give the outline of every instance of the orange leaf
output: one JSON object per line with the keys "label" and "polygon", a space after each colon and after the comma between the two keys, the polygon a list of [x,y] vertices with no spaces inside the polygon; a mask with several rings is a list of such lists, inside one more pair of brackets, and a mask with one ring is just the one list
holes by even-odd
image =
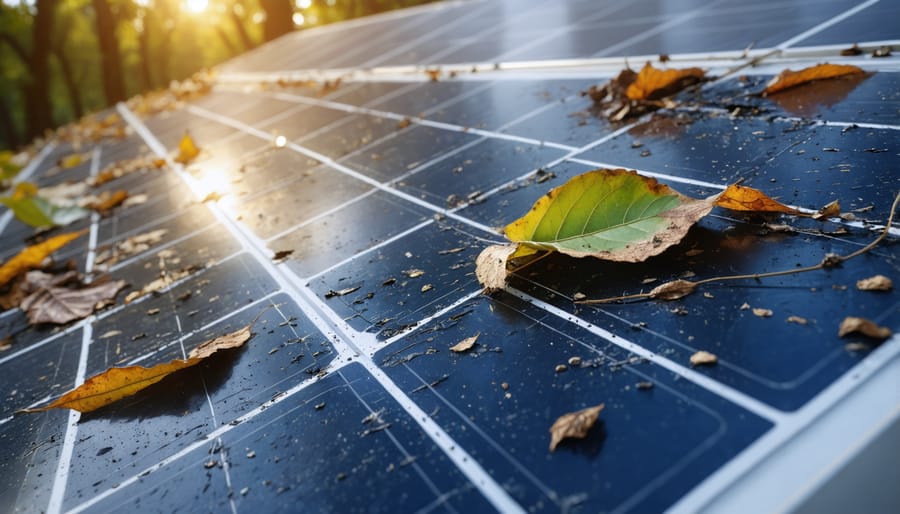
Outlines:
{"label": "orange leaf", "polygon": [[671,69],[662,70],[655,68],[648,62],[637,75],[636,79],[627,87],[626,96],[631,100],[657,100],[675,93],[688,86],[701,81],[705,76],[705,72],[701,68]]}
{"label": "orange leaf", "polygon": [[75,232],[58,235],[41,243],[27,247],[0,267],[0,287],[5,285],[19,274],[30,269],[38,267],[46,257],[66,244],[82,235],[84,232]]}
{"label": "orange leaf", "polygon": [[187,359],[177,359],[150,367],[136,366],[109,369],[88,379],[81,385],[46,406],[30,409],[24,409],[23,412],[39,412],[54,408],[69,408],[83,413],[90,412],[135,394],[175,372],[196,365],[218,351],[242,346],[251,336],[251,324],[236,331],[208,341],[191,351]]}
{"label": "orange leaf", "polygon": [[182,164],[186,164],[194,160],[199,155],[200,150],[187,132],[185,134],[179,143],[178,149],[178,153],[174,159],[175,162]]}
{"label": "orange leaf", "polygon": [[796,72],[789,69],[786,69],[768,83],[766,88],[762,93],[764,96],[773,94],[783,90],[804,84],[812,81],[865,73],[861,68],[851,65],[841,65],[825,63],[805,68]]}
{"label": "orange leaf", "polygon": [[96,201],[89,206],[100,214],[105,213],[119,205],[127,199],[129,195],[125,190],[118,190],[111,193],[105,192]]}
{"label": "orange leaf", "polygon": [[802,212],[775,201],[760,191],[752,188],[735,184],[731,184],[718,197],[715,202],[715,205],[724,208],[737,211],[768,212],[776,212],[799,215],[807,215]]}

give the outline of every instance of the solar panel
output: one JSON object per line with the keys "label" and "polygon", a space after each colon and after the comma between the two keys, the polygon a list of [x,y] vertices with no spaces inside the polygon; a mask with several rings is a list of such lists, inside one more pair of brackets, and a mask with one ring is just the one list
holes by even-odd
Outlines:
{"label": "solar panel", "polygon": [[[897,58],[841,57],[840,49],[900,44],[895,2],[817,1],[531,2],[510,0],[441,3],[290,34],[221,65],[211,94],[143,118],[123,103],[114,109],[128,124],[128,137],[78,149],[90,158],[66,171],[54,164],[76,150],[68,142],[49,142],[19,176],[43,186],[85,180],[110,163],[146,153],[171,158],[186,130],[204,151],[196,163],[164,170],[142,169],[99,188],[147,195],[147,201],[72,224],[90,234],[56,253],[82,271],[104,270],[138,289],[165,273],[176,278],[164,288],[59,328],[32,326],[17,308],[0,313],[0,368],[6,377],[0,419],[0,510],[8,512],[204,511],[417,512],[680,512],[896,510],[896,456],[900,338],[894,336],[879,344],[836,336],[843,316],[862,315],[897,332],[900,322],[896,293],[859,292],[854,282],[877,273],[897,278],[896,226],[873,251],[828,270],[753,281],[715,283],[680,301],[581,305],[572,299],[609,297],[681,278],[760,273],[816,264],[827,253],[848,254],[870,243],[882,229],[898,186],[900,71]],[[855,219],[819,221],[790,218],[791,232],[780,232],[756,218],[717,212],[699,222],[677,248],[637,265],[553,255],[513,274],[505,290],[484,295],[474,273],[476,255],[548,190],[590,169],[631,168],[695,197],[708,196],[739,180],[793,205],[812,209],[836,199]],[[13,414],[19,409],[43,404],[110,366],[162,364],[254,320],[253,337],[240,351],[224,352],[101,411]],[[583,90],[666,53],[672,66],[698,65],[719,78],[678,98],[687,106],[620,124],[595,115]],[[774,74],[825,61],[857,64],[873,74],[812,93],[754,96]],[[550,425],[563,414],[601,403],[606,406],[588,436],[548,451]],[[20,251],[33,231],[6,211],[0,214],[0,262]],[[163,239],[117,262],[97,265],[97,255],[132,236],[164,229]],[[700,349],[717,354],[717,366],[692,367],[689,357]],[[476,335],[478,345],[462,354],[449,347]]]}

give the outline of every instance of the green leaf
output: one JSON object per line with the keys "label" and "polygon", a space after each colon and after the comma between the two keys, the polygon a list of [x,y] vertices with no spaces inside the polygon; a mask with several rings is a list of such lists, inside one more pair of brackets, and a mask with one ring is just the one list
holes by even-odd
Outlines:
{"label": "green leaf", "polygon": [[8,207],[20,221],[34,227],[63,226],[73,222],[89,214],[89,211],[76,206],[69,206],[63,207],[55,205],[43,198],[35,196],[22,198],[0,197],[0,203]]}
{"label": "green leaf", "polygon": [[575,177],[538,200],[526,215],[505,228],[506,236],[512,241],[537,249],[560,252],[577,257],[590,256],[607,260],[626,262],[639,262],[658,254],[680,241],[691,227],[714,207],[716,198],[700,199],[689,198],[651,178],[623,169],[591,171]]}
{"label": "green leaf", "polygon": [[22,167],[12,159],[16,156],[9,150],[0,152],[0,182],[10,180],[18,174]]}

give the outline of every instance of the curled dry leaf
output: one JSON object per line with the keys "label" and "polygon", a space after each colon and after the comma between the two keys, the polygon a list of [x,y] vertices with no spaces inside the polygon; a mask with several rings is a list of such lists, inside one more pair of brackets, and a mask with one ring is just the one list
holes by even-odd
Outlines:
{"label": "curled dry leaf", "polygon": [[87,206],[102,215],[123,203],[129,196],[127,191],[121,190],[115,191],[105,191],[92,200]]}
{"label": "curled dry leaf", "polygon": [[339,290],[330,290],[324,294],[324,298],[329,299],[335,297],[344,296],[352,293],[360,289],[361,286],[354,286],[356,287],[351,287]]}
{"label": "curled dry leaf", "polygon": [[58,249],[75,239],[81,236],[84,232],[73,232],[58,235],[38,244],[27,247],[0,267],[0,286],[1,288],[22,272],[39,267],[45,258]]}
{"label": "curled dry leaf", "polygon": [[732,184],[725,189],[718,197],[715,202],[717,206],[736,211],[769,212],[775,212],[798,215],[806,215],[802,212],[782,204],[772,199],[760,191],[752,188],[736,184]]}
{"label": "curled dry leaf", "polygon": [[818,221],[834,217],[837,217],[841,215],[841,207],[839,202],[835,200],[822,207],[819,211],[812,215],[812,218]]}
{"label": "curled dry leaf", "polygon": [[788,317],[786,321],[789,323],[794,323],[800,325],[807,325],[809,321],[805,318],[799,316],[793,315],[792,315]]}
{"label": "curled dry leaf", "polygon": [[637,75],[632,83],[627,86],[626,93],[627,98],[633,100],[658,100],[678,92],[705,79],[705,71],[697,67],[682,69],[657,69],[648,61]]}
{"label": "curled dry leaf", "polygon": [[856,66],[850,65],[843,65],[823,63],[824,64],[815,65],[795,72],[789,69],[786,69],[768,83],[761,95],[766,96],[813,81],[834,78],[848,75],[865,74],[864,70]]}
{"label": "curled dry leaf", "polygon": [[178,152],[174,158],[174,162],[182,164],[187,164],[194,160],[199,155],[200,151],[194,141],[188,133],[185,134],[180,141],[178,147]]}
{"label": "curled dry leaf", "polygon": [[116,263],[123,259],[142,252],[161,242],[163,237],[168,231],[167,229],[158,229],[129,237],[122,241],[118,242],[110,248],[108,247],[98,252],[95,258],[95,264],[100,265],[104,264],[111,265]]}
{"label": "curled dry leaf", "polygon": [[493,245],[484,249],[479,255],[476,260],[476,276],[479,282],[488,293],[499,290],[504,288],[508,274],[507,267],[507,263],[511,255],[515,253],[517,248],[516,245]]}
{"label": "curled dry leaf", "polygon": [[124,281],[111,281],[98,285],[76,289],[64,287],[48,286],[43,286],[23,300],[19,306],[27,315],[31,324],[49,323],[56,324],[63,324],[86,317],[113,299],[119,291],[126,285]]}
{"label": "curled dry leaf", "polygon": [[160,277],[143,286],[140,291],[131,291],[125,298],[125,303],[127,304],[143,296],[160,291],[171,285],[177,281],[190,275],[199,268],[195,266],[189,267],[173,271],[167,271],[161,272]]}
{"label": "curled dry leaf", "polygon": [[578,411],[565,414],[559,417],[549,429],[551,436],[549,449],[552,453],[562,441],[569,438],[583,439],[594,425],[605,405],[601,404],[583,409]]}
{"label": "curled dry leaf", "polygon": [[470,337],[464,339],[456,344],[450,347],[450,351],[457,353],[465,352],[473,348],[477,341],[480,335],[480,333]]}
{"label": "curled dry leaf", "polygon": [[753,308],[752,311],[755,316],[760,317],[770,317],[773,315],[773,311],[771,309],[761,308]]}
{"label": "curled dry leaf", "polygon": [[690,358],[690,362],[692,366],[711,365],[716,364],[718,360],[716,355],[706,351],[701,350],[694,353]]}
{"label": "curled dry leaf", "polygon": [[881,274],[857,281],[856,284],[857,289],[864,291],[890,291],[893,286],[891,279]]}
{"label": "curled dry leaf", "polygon": [[88,379],[79,387],[67,393],[48,405],[39,408],[27,409],[20,412],[39,412],[55,408],[66,408],[76,410],[83,413],[90,412],[135,394],[175,372],[198,364],[218,351],[242,346],[251,336],[251,325],[247,325],[239,330],[205,342],[190,352],[187,359],[177,359],[150,367],[136,366],[109,369]]}
{"label": "curled dry leaf", "polygon": [[648,298],[664,300],[676,300],[684,297],[694,292],[698,284],[690,281],[680,279],[662,284],[650,291]]}
{"label": "curled dry leaf", "polygon": [[882,327],[871,321],[865,318],[859,317],[847,316],[840,324],[838,334],[840,338],[850,334],[855,333],[861,334],[865,336],[880,340],[886,339],[892,335],[892,331],[886,327]]}

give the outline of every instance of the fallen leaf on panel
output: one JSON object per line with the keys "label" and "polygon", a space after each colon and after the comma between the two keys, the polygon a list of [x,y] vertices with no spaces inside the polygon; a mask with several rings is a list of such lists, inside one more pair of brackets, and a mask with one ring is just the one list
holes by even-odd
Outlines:
{"label": "fallen leaf on panel", "polygon": [[648,61],[637,75],[632,83],[627,86],[626,95],[630,100],[658,100],[678,92],[705,79],[705,71],[695,67],[683,69],[657,69]]}
{"label": "fallen leaf on panel", "polygon": [[123,259],[145,251],[161,242],[168,229],[157,229],[130,237],[109,247],[102,249],[96,253],[95,261],[95,265],[111,265],[116,263]]}
{"label": "fallen leaf on panel", "polygon": [[[488,292],[504,287],[509,261],[537,251],[559,252],[574,257],[589,257],[618,262],[641,262],[664,251],[679,242],[695,224],[716,206],[732,210],[806,215],[772,199],[760,191],[746,186],[732,185],[719,194],[702,199],[688,197],[652,178],[625,169],[597,169],[574,177],[537,200],[528,213],[505,227],[505,235],[514,244],[492,246],[482,251],[476,261],[476,276]],[[685,280],[660,286],[649,294],[654,298],[677,299],[691,293],[696,286]]]}
{"label": "fallen leaf on panel", "polygon": [[477,335],[466,338],[454,345],[449,348],[451,352],[460,353],[465,352],[473,348],[479,338],[480,334],[475,334]]}
{"label": "fallen leaf on panel", "polygon": [[115,191],[105,191],[96,197],[91,199],[87,206],[102,215],[108,213],[109,211],[123,203],[129,196],[127,191],[121,190]]}
{"label": "fallen leaf on panel", "polygon": [[880,326],[870,320],[865,318],[848,316],[840,324],[838,333],[839,337],[843,337],[855,333],[880,340],[886,339],[892,335],[892,331],[889,328]]}
{"label": "fallen leaf on panel", "polygon": [[604,409],[604,404],[595,405],[578,411],[565,414],[559,417],[550,428],[551,438],[549,449],[552,453],[563,440],[572,438],[579,439],[585,438],[590,430],[595,425],[600,413]]}
{"label": "fallen leaf on panel", "polygon": [[706,351],[698,351],[691,355],[690,362],[692,366],[711,365],[716,364],[718,360],[716,355]]}
{"label": "fallen leaf on panel", "polygon": [[58,249],[75,239],[81,236],[85,232],[72,232],[58,235],[38,244],[30,246],[24,249],[1,266],[0,267],[0,287],[5,285],[22,272],[39,267],[46,257]]}
{"label": "fallen leaf on panel", "polygon": [[19,306],[27,315],[31,324],[51,323],[56,324],[63,324],[86,317],[91,314],[98,308],[113,300],[117,293],[126,285],[124,281],[110,281],[98,285],[75,289],[50,285],[41,287],[22,301]]}
{"label": "fallen leaf on panel", "polygon": [[866,72],[857,66],[849,65],[843,65],[823,63],[802,69],[796,72],[789,69],[784,70],[770,81],[762,93],[763,96],[771,95],[781,91],[813,81],[834,78],[848,75],[863,74]]}
{"label": "fallen leaf on panel", "polygon": [[812,216],[813,219],[819,221],[833,217],[837,217],[841,215],[841,207],[839,202],[836,200],[831,202],[824,206],[820,209],[814,214]]}
{"label": "fallen leaf on panel", "polygon": [[196,266],[192,266],[187,268],[171,271],[167,271],[161,272],[160,277],[143,286],[140,290],[130,292],[125,298],[125,303],[127,304],[143,296],[160,291],[171,285],[179,280],[188,276],[200,268]]}
{"label": "fallen leaf on panel", "polygon": [[856,286],[858,290],[867,291],[890,291],[893,286],[892,280],[885,276],[879,274],[856,282]]}
{"label": "fallen leaf on panel", "polygon": [[200,151],[194,141],[188,133],[185,134],[180,141],[178,147],[178,151],[173,160],[178,163],[183,164],[187,164],[194,160],[199,155]]}
{"label": "fallen leaf on panel", "polygon": [[765,212],[774,212],[797,215],[808,215],[803,212],[780,203],[756,189],[736,184],[727,187],[719,196],[715,202],[717,206],[736,211]]}
{"label": "fallen leaf on panel", "polygon": [[83,413],[90,412],[131,396],[177,371],[197,365],[218,351],[240,347],[251,337],[251,324],[233,332],[205,342],[190,352],[187,359],[177,359],[150,367],[136,366],[109,369],[86,380],[83,384],[49,404],[40,408],[25,409],[19,412],[40,412],[55,408],[66,408],[76,410]]}

